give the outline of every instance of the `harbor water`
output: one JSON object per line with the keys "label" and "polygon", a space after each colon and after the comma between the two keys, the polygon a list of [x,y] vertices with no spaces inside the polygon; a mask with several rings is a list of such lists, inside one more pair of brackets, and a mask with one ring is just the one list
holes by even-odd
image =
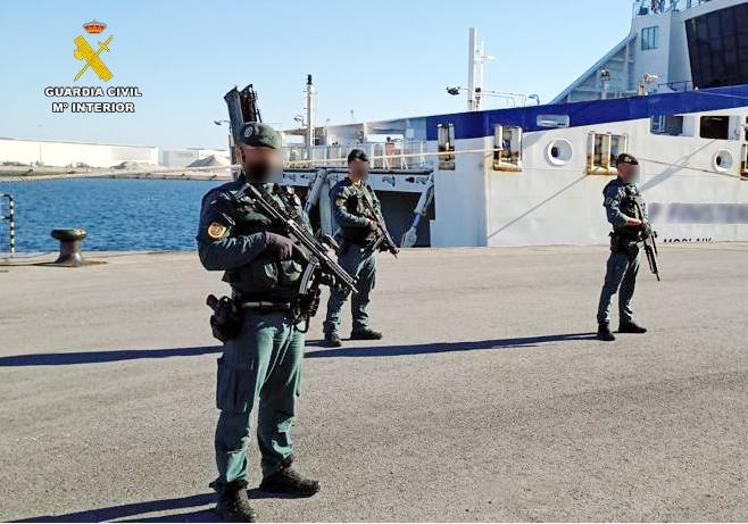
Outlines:
{"label": "harbor water", "polygon": [[[59,243],[50,237],[50,230],[64,228],[82,228],[87,231],[84,250],[177,250],[194,249],[202,194],[221,182],[209,181],[121,179],[72,179],[24,182],[3,182],[0,178],[0,193],[10,193],[15,201],[16,253],[34,253],[56,251]],[[4,221],[0,226],[0,256],[8,251],[8,224]]]}

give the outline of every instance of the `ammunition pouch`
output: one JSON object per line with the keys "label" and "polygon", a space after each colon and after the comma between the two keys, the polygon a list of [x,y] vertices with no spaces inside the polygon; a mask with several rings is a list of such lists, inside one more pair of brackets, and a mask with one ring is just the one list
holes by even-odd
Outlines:
{"label": "ammunition pouch", "polygon": [[213,311],[210,320],[211,329],[214,337],[224,343],[238,336],[242,329],[243,317],[243,313],[242,309],[235,301],[230,298],[225,296],[218,300],[214,295],[209,295],[206,300],[207,304]]}

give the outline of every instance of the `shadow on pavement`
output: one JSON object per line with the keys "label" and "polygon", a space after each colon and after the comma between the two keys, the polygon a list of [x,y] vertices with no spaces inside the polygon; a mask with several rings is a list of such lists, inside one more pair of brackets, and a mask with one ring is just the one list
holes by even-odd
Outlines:
{"label": "shadow on pavement", "polygon": [[[12,521],[16,522],[98,522],[118,520],[120,522],[218,522],[219,518],[213,508],[217,497],[213,492],[204,494],[178,498],[136,503],[53,516],[42,516]],[[265,493],[256,488],[249,491],[249,496],[251,500],[271,498],[288,498],[284,496]],[[200,510],[157,516],[140,516],[149,513],[199,507],[202,506],[211,506]]]}
{"label": "shadow on pavement", "polygon": [[[42,516],[19,520],[13,522],[100,522],[126,518],[153,512],[175,510],[213,504],[215,499],[214,492],[186,497],[128,504],[119,506],[91,510],[54,516]],[[132,521],[187,522],[216,522],[218,517],[211,508],[187,513],[142,519],[132,519]]]}
{"label": "shadow on pavement", "polygon": [[180,348],[148,350],[120,350],[60,353],[47,353],[23,355],[16,355],[0,357],[0,367],[44,366],[67,365],[99,363],[140,359],[154,359],[187,356],[196,356],[221,352],[221,346],[206,346],[204,347]]}
{"label": "shadow on pavement", "polygon": [[[460,351],[485,350],[518,347],[533,347],[543,343],[586,340],[595,340],[595,333],[573,333],[530,337],[492,340],[418,344],[412,345],[361,347],[337,349],[320,349],[306,352],[305,357],[310,358],[353,357],[376,357],[399,356]],[[0,367],[52,366],[101,363],[141,359],[153,359],[189,356],[197,356],[222,352],[221,346],[144,350],[125,350],[17,355],[0,357]],[[312,340],[307,343],[307,347],[319,347],[323,341]]]}
{"label": "shadow on pavement", "polygon": [[596,333],[573,333],[571,334],[562,334],[517,338],[477,341],[454,342],[421,344],[396,346],[362,347],[335,349],[318,350],[307,352],[304,357],[311,358],[358,357],[378,357],[414,355],[431,353],[499,349],[521,347],[534,347],[543,343],[590,340],[595,340]]}

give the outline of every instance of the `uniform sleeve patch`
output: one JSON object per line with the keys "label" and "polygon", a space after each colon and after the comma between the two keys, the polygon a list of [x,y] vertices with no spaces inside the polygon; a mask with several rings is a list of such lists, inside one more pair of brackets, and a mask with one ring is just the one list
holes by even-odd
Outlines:
{"label": "uniform sleeve patch", "polygon": [[216,222],[212,222],[208,227],[207,232],[209,237],[215,240],[219,240],[223,239],[226,235],[228,231],[227,227],[221,224]]}

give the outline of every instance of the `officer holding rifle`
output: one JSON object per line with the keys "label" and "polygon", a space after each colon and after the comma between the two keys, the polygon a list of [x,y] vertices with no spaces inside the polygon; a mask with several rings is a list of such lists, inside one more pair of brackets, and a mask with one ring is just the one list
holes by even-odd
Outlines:
{"label": "officer holding rifle", "polygon": [[619,291],[619,307],[620,321],[618,333],[644,334],[647,330],[634,322],[633,318],[632,301],[641,258],[641,247],[645,250],[651,271],[659,278],[659,271],[657,267],[657,252],[654,240],[656,236],[649,223],[646,205],[637,186],[639,179],[639,163],[635,157],[627,153],[621,153],[616,160],[618,177],[607,184],[603,191],[605,208],[608,220],[614,229],[611,235],[611,252],[607,264],[607,271],[600,297],[597,316],[598,326],[597,338],[604,341],[614,341],[615,337],[609,327],[613,296]]}
{"label": "officer holding rifle", "polygon": [[280,137],[270,126],[257,122],[245,123],[236,139],[236,152],[243,169],[237,180],[210,191],[203,199],[197,241],[200,260],[207,270],[225,272],[223,280],[231,285],[233,295],[219,300],[211,295],[208,302],[216,311],[211,319],[214,335],[224,342],[223,355],[218,361],[217,403],[220,413],[215,434],[215,452],[218,476],[211,485],[219,495],[217,510],[223,521],[254,522],[255,516],[247,495],[248,452],[252,409],[258,410],[257,434],[263,477],[260,489],[267,492],[306,497],[319,491],[319,483],[302,476],[292,468],[294,457],[291,434],[300,387],[306,328],[318,305],[320,284],[352,290],[356,282],[329,256],[327,248],[314,239],[299,200],[292,191],[274,184],[281,172]]}
{"label": "officer holding rifle", "polygon": [[[334,217],[340,228],[341,243],[339,253],[339,264],[358,280],[356,292],[351,299],[351,308],[353,319],[353,328],[350,336],[351,340],[376,340],[382,338],[382,333],[370,329],[367,308],[370,301],[370,294],[375,285],[376,257],[378,251],[389,251],[397,257],[398,249],[388,232],[381,211],[381,204],[373,189],[367,184],[369,160],[365,152],[359,149],[353,149],[348,156],[348,176],[333,187],[330,194]],[[332,290],[327,307],[327,316],[324,325],[325,342],[327,347],[340,347],[342,344],[339,332],[343,307],[350,293],[343,288]]]}

